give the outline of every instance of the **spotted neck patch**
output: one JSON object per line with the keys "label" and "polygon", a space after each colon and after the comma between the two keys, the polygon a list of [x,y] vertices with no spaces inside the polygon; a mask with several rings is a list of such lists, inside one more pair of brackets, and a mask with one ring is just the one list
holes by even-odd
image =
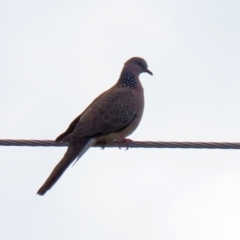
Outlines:
{"label": "spotted neck patch", "polygon": [[122,72],[118,81],[118,85],[120,85],[122,87],[135,88],[136,88],[137,84],[137,83],[133,74],[129,71],[126,71]]}

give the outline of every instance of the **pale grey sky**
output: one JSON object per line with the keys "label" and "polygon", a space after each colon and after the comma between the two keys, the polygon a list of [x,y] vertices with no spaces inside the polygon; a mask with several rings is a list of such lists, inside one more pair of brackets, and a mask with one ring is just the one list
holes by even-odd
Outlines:
{"label": "pale grey sky", "polygon": [[[145,90],[145,111],[141,124],[130,138],[134,140],[173,141],[240,141],[240,24],[240,1],[189,0],[177,1],[104,0],[100,1],[31,1],[1,1],[0,2],[0,93],[1,109],[0,139],[54,139],[67,128],[68,124],[97,96],[116,82],[125,61],[134,56],[144,57],[154,75],[141,74],[141,80]],[[0,213],[0,239],[93,239],[137,239],[195,240],[206,239],[240,239],[239,225],[240,221],[240,152],[236,150],[131,149],[127,151],[115,149],[90,149],[74,167],[70,167],[55,186],[43,197],[37,196],[36,192],[64,153],[65,148],[0,147],[1,156],[0,181],[1,196]]]}

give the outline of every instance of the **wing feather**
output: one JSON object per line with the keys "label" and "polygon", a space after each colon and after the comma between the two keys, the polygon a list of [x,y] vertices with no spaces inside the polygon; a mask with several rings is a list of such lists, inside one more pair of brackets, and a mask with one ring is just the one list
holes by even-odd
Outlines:
{"label": "wing feather", "polygon": [[81,116],[72,133],[69,140],[75,140],[80,139],[84,137],[90,137],[102,135],[115,132],[120,130],[124,128],[130,124],[134,118],[137,112],[137,105],[133,93],[129,90],[124,89],[114,88],[102,95],[91,105],[85,111]]}

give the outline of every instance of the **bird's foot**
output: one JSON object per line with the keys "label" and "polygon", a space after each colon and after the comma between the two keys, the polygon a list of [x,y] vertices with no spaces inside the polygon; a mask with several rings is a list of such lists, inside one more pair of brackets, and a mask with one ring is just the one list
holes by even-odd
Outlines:
{"label": "bird's foot", "polygon": [[97,144],[101,145],[99,146],[101,150],[104,150],[105,149],[107,145],[112,143],[112,141],[107,142],[109,141],[102,141],[97,143]]}
{"label": "bird's foot", "polygon": [[103,150],[104,150],[107,144],[107,142],[99,142],[97,143],[101,144],[100,149]]}
{"label": "bird's foot", "polygon": [[126,150],[130,149],[129,148],[128,144],[129,142],[133,142],[133,140],[125,138],[122,138],[118,139],[114,142],[117,142],[119,146],[118,146],[121,151],[122,147],[126,147],[125,151]]}

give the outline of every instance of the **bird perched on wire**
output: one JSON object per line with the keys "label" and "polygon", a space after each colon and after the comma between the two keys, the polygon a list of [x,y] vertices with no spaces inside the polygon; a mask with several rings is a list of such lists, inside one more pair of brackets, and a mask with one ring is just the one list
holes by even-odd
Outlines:
{"label": "bird perched on wire", "polygon": [[53,170],[48,178],[36,194],[44,195],[58,180],[71,163],[76,159],[78,159],[92,146],[99,142],[109,143],[115,141],[124,141],[125,137],[131,134],[138,126],[142,117],[144,106],[144,95],[143,88],[139,79],[139,75],[145,72],[153,75],[148,66],[145,60],[139,57],[133,57],[125,63],[119,78],[116,84],[108,90],[104,92],[93,101],[79,116],[75,118],[66,131],[59,136],[55,141],[60,142],[68,143],[68,149],[63,157]]}

